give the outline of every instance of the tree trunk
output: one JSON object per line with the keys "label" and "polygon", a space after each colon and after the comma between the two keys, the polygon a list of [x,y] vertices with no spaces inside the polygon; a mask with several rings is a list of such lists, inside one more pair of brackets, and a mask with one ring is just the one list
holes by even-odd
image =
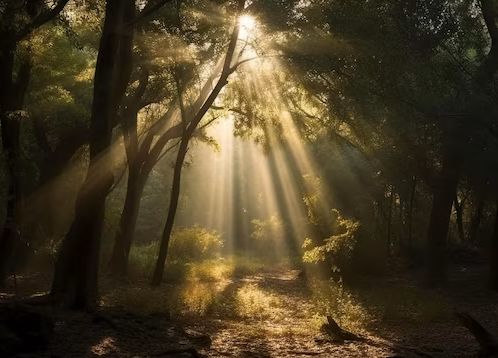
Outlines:
{"label": "tree trunk", "polygon": [[432,207],[427,235],[426,262],[425,282],[428,287],[436,287],[445,283],[446,279],[446,242],[447,238],[452,206],[456,193],[462,162],[462,155],[464,139],[463,121],[455,122],[460,119],[454,118],[452,123],[447,123],[450,128],[443,134],[442,167],[434,187]]}
{"label": "tree trunk", "polygon": [[20,191],[19,174],[19,143],[20,123],[21,119],[14,113],[2,113],[0,118],[2,127],[2,138],[3,148],[7,155],[7,166],[9,175],[9,179],[7,197],[7,210],[0,243],[0,285],[2,285],[13,268],[15,257],[14,249],[19,238],[17,211],[18,196]]}
{"label": "tree trunk", "polygon": [[16,243],[19,239],[18,210],[18,204],[20,200],[20,136],[23,104],[32,66],[30,56],[26,55],[17,74],[17,80],[13,81],[13,66],[17,43],[9,41],[5,38],[5,34],[1,34],[0,42],[5,42],[0,45],[0,86],[2,93],[0,97],[0,119],[3,151],[6,155],[9,180],[7,190],[7,200],[6,215],[0,242],[0,286],[3,284],[14,264]]}
{"label": "tree trunk", "polygon": [[239,35],[238,17],[242,12],[245,6],[246,0],[238,0],[237,6],[236,19],[224,61],[221,75],[212,91],[197,112],[193,114],[192,120],[188,122],[187,114],[183,107],[181,95],[181,89],[177,81],[177,88],[179,92],[179,100],[183,125],[182,138],[178,152],[174,170],[174,174],[169,209],[166,223],[163,232],[158,258],[152,280],[152,286],[156,287],[160,285],[162,280],[170,237],[172,231],[180,194],[181,172],[185,156],[187,152],[189,142],[193,135],[198,125],[206,113],[213,104],[221,91],[228,83],[228,77],[237,69],[237,64],[232,67],[232,62]]}
{"label": "tree trunk", "polygon": [[156,287],[160,285],[163,277],[164,270],[170,238],[172,232],[180,195],[181,175],[183,164],[188,148],[189,137],[184,136],[180,145],[175,163],[170,203],[167,219],[163,232],[158,256],[152,281],[152,286]]}
{"label": "tree trunk", "polygon": [[465,242],[465,235],[463,223],[463,201],[461,202],[458,201],[458,197],[456,196],[455,195],[454,204],[456,213],[457,223],[458,233],[459,239],[461,243]]}
{"label": "tree trunk", "polygon": [[49,10],[44,2],[32,2],[20,5],[14,2],[5,4],[0,19],[1,24],[0,31],[0,121],[2,132],[2,146],[7,158],[7,163],[9,178],[6,216],[2,234],[0,238],[0,285],[2,285],[8,273],[11,262],[15,257],[15,249],[19,235],[18,228],[17,206],[20,201],[19,165],[20,147],[20,139],[22,111],[32,66],[30,48],[20,64],[18,71],[14,74],[14,59],[16,51],[21,41],[26,40],[34,30],[56,17],[64,8],[69,0],[60,0]]}
{"label": "tree trunk", "polygon": [[496,209],[494,225],[493,234],[491,239],[490,252],[490,263],[489,280],[488,285],[490,289],[494,290],[498,290],[498,198],[496,201]]}
{"label": "tree trunk", "polygon": [[108,0],[106,6],[106,16],[100,43],[94,81],[94,91],[91,122],[90,163],[86,179],[77,199],[75,220],[62,245],[55,269],[51,292],[55,299],[65,305],[79,309],[93,309],[97,303],[98,295],[98,277],[100,242],[105,213],[105,201],[113,182],[113,174],[111,170],[111,159],[109,155],[112,133],[112,121],[116,114],[130,76],[133,31],[125,25],[133,19],[135,11],[135,0]]}
{"label": "tree trunk", "polygon": [[413,232],[412,228],[413,222],[413,211],[415,198],[417,181],[417,177],[415,176],[414,175],[411,190],[409,206],[408,213],[408,248],[410,251],[412,248],[412,238]]}
{"label": "tree trunk", "polygon": [[392,217],[393,211],[394,195],[394,191],[393,193],[394,187],[392,186],[391,185],[390,190],[389,210],[388,219],[387,238],[386,241],[386,249],[387,257],[390,257],[392,245],[391,235],[392,229]]}
{"label": "tree trunk", "polygon": [[479,240],[479,229],[482,219],[483,211],[485,202],[486,194],[486,187],[485,189],[486,184],[483,184],[483,187],[479,188],[479,192],[476,196],[476,208],[474,213],[472,216],[469,229],[469,240],[472,245],[477,245]]}
{"label": "tree trunk", "polygon": [[129,256],[137,222],[141,198],[145,184],[145,182],[139,180],[139,168],[132,164],[129,168],[129,172],[126,196],[124,207],[120,219],[119,226],[116,233],[115,242],[112,255],[109,264],[109,269],[112,274],[125,276],[127,273]]}

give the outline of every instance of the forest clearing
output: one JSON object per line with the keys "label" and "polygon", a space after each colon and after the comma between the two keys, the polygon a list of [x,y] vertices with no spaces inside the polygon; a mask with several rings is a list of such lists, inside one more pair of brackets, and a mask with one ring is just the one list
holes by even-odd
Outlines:
{"label": "forest clearing", "polygon": [[0,357],[284,357],[498,357],[498,0],[0,0]]}
{"label": "forest clearing", "polygon": [[[193,276],[182,283],[167,283],[159,290],[153,290],[143,282],[118,282],[109,277],[102,279],[101,285],[106,288],[98,314],[84,314],[61,310],[50,311],[55,323],[54,335],[44,353],[21,355],[25,357],[181,357],[185,356],[226,357],[475,357],[480,345],[455,318],[454,312],[462,311],[471,312],[492,331],[498,326],[496,315],[496,295],[490,296],[482,288],[482,272],[485,267],[481,262],[456,265],[452,269],[453,285],[436,293],[419,289],[411,277],[393,277],[374,282],[368,277],[349,288],[321,280],[311,282],[285,264],[269,269],[260,262],[250,264],[245,260],[234,277],[204,277],[204,282]],[[17,292],[2,293],[3,303],[41,293],[49,288],[50,278],[39,273],[19,278]],[[366,341],[330,342],[331,338],[320,329],[329,313],[334,315],[340,324]],[[193,348],[196,353],[174,354],[174,350],[188,350]],[[219,269],[213,263],[209,263],[210,269]],[[465,293],[461,294],[463,285],[468,286]]]}

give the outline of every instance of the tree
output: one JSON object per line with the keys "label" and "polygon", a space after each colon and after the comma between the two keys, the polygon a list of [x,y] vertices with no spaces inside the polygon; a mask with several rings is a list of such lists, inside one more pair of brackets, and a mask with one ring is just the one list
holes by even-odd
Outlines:
{"label": "tree", "polygon": [[94,91],[91,120],[90,163],[87,175],[76,204],[76,216],[71,228],[62,244],[55,269],[51,293],[55,300],[76,308],[85,309],[94,307],[97,303],[98,289],[99,248],[105,211],[105,200],[113,182],[113,174],[109,152],[112,136],[112,122],[116,115],[126,90],[130,76],[133,35],[133,28],[129,25],[135,18],[135,2],[131,0],[124,1],[108,0],[106,6],[106,15],[101,39],[94,80]]}
{"label": "tree", "polygon": [[[2,23],[0,30],[0,88],[2,89],[0,97],[0,122],[2,129],[2,146],[7,158],[7,164],[9,175],[8,195],[6,216],[0,241],[0,283],[5,280],[15,255],[15,248],[18,240],[19,230],[17,216],[20,190],[19,173],[20,139],[21,123],[23,115],[24,103],[32,65],[29,41],[30,35],[39,27],[54,19],[64,8],[69,0],[59,0],[52,8],[48,8],[44,1],[30,1],[19,6],[16,1],[8,1],[0,6],[0,19]],[[16,56],[21,59],[16,60]]]}
{"label": "tree", "polygon": [[[297,35],[289,37],[295,40],[282,46],[288,57],[288,64],[301,73],[305,86],[326,109],[331,129],[337,120],[378,161],[380,172],[390,185],[384,187],[380,203],[386,199],[386,188],[393,187],[400,191],[400,181],[408,184],[413,176],[419,177],[432,193],[433,199],[426,238],[426,283],[435,287],[444,281],[446,242],[452,206],[462,171],[465,153],[475,146],[477,134],[486,131],[492,116],[479,114],[476,108],[494,95],[492,87],[496,70],[494,42],[496,10],[493,2],[483,1],[476,8],[472,2],[431,1],[369,2],[360,1],[351,3],[332,1],[318,4],[311,3],[306,9],[300,27],[306,29]],[[304,43],[315,49],[313,54],[301,51],[300,46]],[[408,164],[404,171],[389,170],[400,164]],[[308,22],[321,29],[318,33],[308,28]],[[331,44],[326,50],[321,44],[325,41]],[[354,17],[362,18],[361,23],[350,20]],[[480,21],[475,21],[474,14],[480,14]],[[469,59],[469,51],[476,55]]]}
{"label": "tree", "polygon": [[498,7],[495,1],[489,0],[481,0],[479,6],[491,43],[489,50],[473,73],[472,78],[477,88],[465,94],[467,105],[463,114],[452,115],[445,118],[446,130],[443,134],[442,166],[437,181],[433,197],[433,203],[428,231],[426,282],[429,286],[437,286],[443,284],[446,279],[445,274],[445,243],[447,235],[451,210],[462,168],[463,152],[469,139],[469,133],[474,132],[475,121],[480,122],[479,118],[475,114],[475,109],[471,107],[477,93],[490,93],[490,88],[493,84],[495,75],[498,70]]}
{"label": "tree", "polygon": [[159,253],[152,281],[152,286],[159,286],[162,281],[170,237],[172,232],[180,194],[181,172],[190,141],[197,127],[218,96],[221,91],[228,82],[228,77],[236,70],[240,63],[236,63],[232,65],[240,31],[239,19],[245,6],[245,0],[238,0],[237,5],[234,26],[227,49],[221,73],[214,88],[197,112],[193,112],[191,120],[186,116],[190,115],[186,111],[183,102],[183,85],[179,80],[177,83],[178,97],[181,113],[182,136],[174,168],[173,181],[171,192],[170,204],[166,223],[163,231]]}
{"label": "tree", "polygon": [[[218,79],[222,70],[223,61],[218,60],[217,56],[226,43],[226,34],[222,33],[227,25],[225,20],[214,24],[207,15],[203,17],[190,16],[192,9],[209,11],[209,4],[202,1],[194,1],[190,3],[177,2],[174,9],[167,8],[165,18],[170,22],[159,26],[152,24],[144,25],[145,33],[160,34],[159,41],[169,41],[183,51],[184,55],[168,61],[163,61],[161,52],[157,50],[159,43],[153,40],[144,42],[141,46],[143,55],[149,63],[150,78],[147,85],[143,76],[147,91],[155,94],[162,89],[166,89],[164,96],[153,101],[166,105],[167,110],[162,116],[153,119],[153,123],[139,134],[134,121],[129,122],[128,127],[124,127],[128,168],[128,182],[124,206],[115,238],[115,242],[109,266],[112,273],[125,275],[139,211],[141,198],[149,177],[154,167],[165,154],[175,146],[170,144],[173,139],[182,138],[183,130],[178,98],[174,96],[175,80],[181,80],[185,97],[184,111],[189,113],[187,121],[191,121],[194,114],[199,111],[212,92],[213,82]],[[162,86],[152,85],[150,79],[158,77],[156,73],[162,73],[164,77]],[[210,75],[205,79],[199,74],[205,67]],[[151,93],[144,93],[144,98],[151,98]],[[227,1],[226,5],[229,10],[232,4]],[[210,46],[203,46],[208,42]],[[137,134],[141,139],[137,139]]]}

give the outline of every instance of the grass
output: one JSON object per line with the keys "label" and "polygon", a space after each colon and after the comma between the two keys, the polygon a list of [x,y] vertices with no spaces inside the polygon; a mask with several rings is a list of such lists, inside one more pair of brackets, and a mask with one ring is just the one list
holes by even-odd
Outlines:
{"label": "grass", "polygon": [[[270,267],[272,271],[293,267],[289,259],[280,263],[270,263],[261,258],[238,256],[233,255],[227,258],[208,259],[198,262],[184,262],[172,260],[167,263],[165,282],[160,289],[151,289],[147,287],[129,287],[113,291],[102,299],[105,306],[120,306],[130,311],[145,314],[167,312],[174,317],[201,317],[214,314],[218,317],[245,321],[250,331],[254,325],[254,335],[261,335],[264,325],[266,335],[300,336],[317,334],[327,315],[331,315],[342,328],[359,333],[369,330],[378,322],[395,321],[420,324],[448,319],[449,315],[448,304],[442,296],[436,292],[403,285],[389,285],[381,288],[376,286],[345,287],[340,283],[329,280],[310,279],[300,298],[293,297],[261,281],[246,282],[235,278],[259,275]],[[149,278],[152,273],[156,251],[153,245],[133,248],[130,260],[130,270],[134,278]]]}
{"label": "grass", "polygon": [[311,293],[311,299],[317,316],[315,318],[323,317],[323,324],[326,316],[332,316],[341,327],[356,332],[364,330],[372,319],[369,313],[363,306],[348,290],[344,288],[342,284],[329,280],[310,280],[309,285]]}
{"label": "grass", "polygon": [[[270,264],[262,259],[254,257],[240,256],[233,255],[225,258],[209,258],[192,262],[187,262],[171,256],[166,262],[164,282],[169,282],[202,281],[218,281],[227,279],[233,276],[238,277],[255,274],[261,271]],[[158,243],[155,242],[147,245],[133,246],[130,253],[129,262],[129,276],[134,279],[152,277],[156,260],[158,249]]]}
{"label": "grass", "polygon": [[[198,262],[184,262],[177,260],[170,260],[166,263],[164,283],[160,289],[152,289],[148,287],[129,287],[113,291],[102,299],[105,306],[120,306],[133,312],[147,314],[153,313],[168,312],[174,315],[197,315],[202,317],[227,301],[220,298],[220,294],[230,282],[233,277],[243,277],[260,273],[268,264],[260,259],[233,255],[227,258],[206,259]],[[135,280],[149,279],[152,275],[154,267],[157,244],[151,244],[133,247],[130,255],[129,268],[130,277]],[[249,292],[245,296],[242,290],[242,297],[249,297]],[[236,307],[229,307],[230,310],[236,311]],[[246,311],[247,316],[250,311]]]}
{"label": "grass", "polygon": [[264,319],[278,319],[282,318],[282,313],[280,309],[281,303],[278,296],[270,292],[263,290],[256,284],[245,284],[236,291],[235,305],[236,311],[239,317],[244,318],[263,320]]}
{"label": "grass", "polygon": [[167,284],[159,288],[141,287],[134,287],[115,290],[102,298],[102,304],[105,306],[118,306],[135,313],[146,314],[168,313],[174,316],[203,316],[210,312],[219,300],[219,296],[226,286],[222,284],[202,283],[197,283],[187,282],[182,284],[176,285]]}
{"label": "grass", "polygon": [[450,305],[446,298],[439,292],[413,286],[395,285],[387,285],[381,288],[358,289],[355,294],[361,299],[363,306],[368,308],[371,316],[382,322],[389,321],[398,321],[406,323],[419,324],[423,324],[448,320],[451,315]]}

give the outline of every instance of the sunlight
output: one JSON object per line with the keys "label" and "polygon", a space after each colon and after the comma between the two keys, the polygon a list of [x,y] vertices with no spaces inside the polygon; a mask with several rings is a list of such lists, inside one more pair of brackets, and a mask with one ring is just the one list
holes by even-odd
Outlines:
{"label": "sunlight", "polygon": [[234,202],[233,193],[234,159],[233,148],[234,148],[233,125],[233,121],[230,117],[210,128],[209,133],[217,143],[219,147],[219,151],[214,154],[214,161],[212,165],[211,190],[209,204],[210,208],[208,214],[209,219],[207,225],[221,232],[226,241],[225,246],[228,251],[232,251],[233,239],[232,241],[234,226],[233,228]]}
{"label": "sunlight", "polygon": [[243,15],[240,19],[240,23],[241,27],[242,27],[249,31],[255,28],[256,23],[254,18],[252,16],[248,15]]}
{"label": "sunlight", "polygon": [[265,319],[274,318],[278,315],[283,313],[279,306],[280,303],[278,297],[270,292],[263,290],[256,284],[247,284],[238,289],[236,297],[237,308],[237,312],[240,317],[251,319]]}
{"label": "sunlight", "polygon": [[255,30],[256,25],[256,21],[255,18],[249,15],[242,15],[239,20],[240,26],[239,38],[243,39],[247,39],[251,33]]}

